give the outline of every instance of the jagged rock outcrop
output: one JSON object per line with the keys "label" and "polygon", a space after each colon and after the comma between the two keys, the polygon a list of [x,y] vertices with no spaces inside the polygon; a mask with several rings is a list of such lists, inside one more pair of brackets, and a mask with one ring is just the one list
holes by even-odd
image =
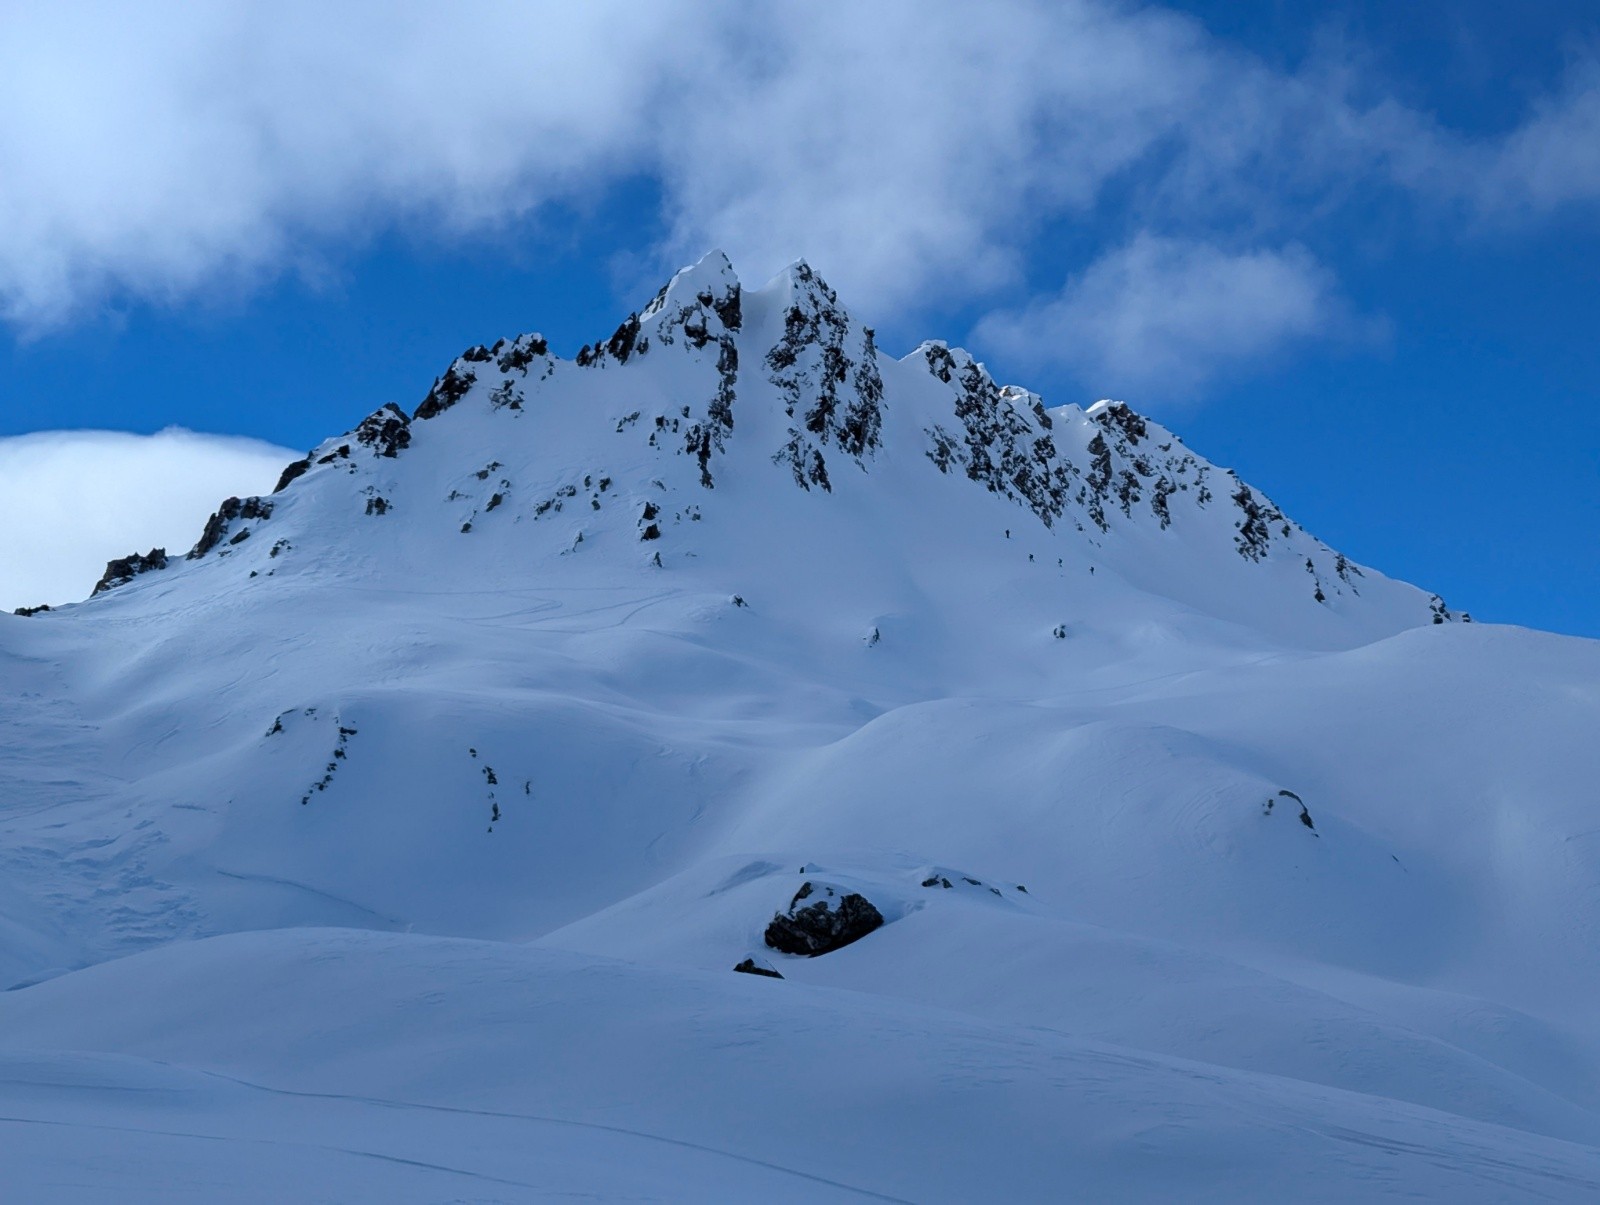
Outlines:
{"label": "jagged rock outcrop", "polygon": [[274,494],[281,493],[293,482],[305,474],[311,467],[311,456],[291,462],[283,470],[272,492]]}
{"label": "jagged rock outcrop", "polygon": [[194,560],[204,556],[228,537],[228,542],[234,544],[242,542],[248,535],[248,528],[230,534],[231,524],[236,521],[267,520],[275,508],[270,500],[255,496],[247,498],[229,497],[208,520],[199,540],[187,555],[187,559]]}
{"label": "jagged rock outcrop", "polygon": [[797,484],[808,490],[814,485],[831,492],[825,449],[833,447],[863,467],[880,445],[884,400],[873,330],[857,325],[842,308],[834,291],[802,261],[790,269],[793,291],[781,340],[765,354],[770,380],[779,390],[786,414],[792,421],[786,443],[773,458],[789,468]]}
{"label": "jagged rock outcrop", "polygon": [[[467,365],[486,361],[490,358],[488,348],[478,348],[470,349],[455,361],[434,383],[429,392],[413,413],[412,420],[426,420],[434,418],[451,408],[465,396],[476,381],[477,373]],[[481,359],[476,355],[480,350],[483,354]]]}
{"label": "jagged rock outcrop", "polygon": [[785,911],[776,913],[763,935],[767,945],[784,953],[807,956],[818,956],[849,945],[882,926],[885,920],[879,910],[861,894],[842,890],[829,885],[805,881],[798,890]]}
{"label": "jagged rock outcrop", "polygon": [[[125,557],[109,561],[103,574],[94,587],[91,596],[119,586],[142,574],[167,568],[168,558],[164,548],[152,548],[149,552],[142,554],[135,553]],[[34,610],[49,610],[46,606]]]}
{"label": "jagged rock outcrop", "polygon": [[374,450],[374,454],[393,459],[411,443],[410,420],[400,408],[392,403],[388,403],[362,421],[352,434],[355,441]]}
{"label": "jagged rock outcrop", "polygon": [[[1160,555],[1163,541],[1197,541],[1233,576],[1243,565],[1262,567],[1260,578],[1337,613],[1367,585],[1359,568],[1297,527],[1267,496],[1188,450],[1174,434],[1117,400],[1051,409],[1026,389],[999,384],[973,355],[941,342],[925,342],[901,362],[881,362],[873,331],[854,319],[818,272],[798,261],[761,290],[747,293],[724,255],[715,251],[672,277],[651,301],[569,362],[552,356],[546,339],[532,333],[468,348],[442,374],[412,416],[390,404],[283,470],[274,494],[310,478],[353,477],[353,510],[369,515],[401,513],[426,525],[443,499],[451,533],[481,532],[486,515],[511,539],[524,521],[561,519],[563,553],[604,546],[595,540],[626,511],[637,521],[627,540],[649,542],[649,564],[672,563],[677,525],[719,516],[684,496],[736,480],[739,506],[785,507],[786,482],[816,496],[843,492],[840,474],[848,471],[851,490],[881,468],[896,475],[898,492],[921,487],[900,477],[903,466],[968,482],[1032,517],[1059,546],[1041,545],[1026,516],[999,526],[1029,538],[1017,554],[1057,568]],[[213,515],[189,557],[249,539],[248,521],[268,518],[271,501],[230,499]],[[515,464],[480,491],[463,478],[491,457]],[[1463,617],[1426,595],[1415,600],[1420,622],[1447,623]],[[560,441],[562,460],[542,464],[538,444],[547,437]],[[577,489],[587,494],[587,526],[574,529]],[[431,478],[425,498],[409,483]],[[872,485],[848,505],[868,505]],[[447,424],[428,423],[460,407]],[[685,558],[703,554],[685,543]]]}
{"label": "jagged rock outcrop", "polygon": [[961,469],[967,477],[1033,511],[1049,527],[1063,515],[1078,469],[1059,456],[1051,432],[1054,425],[1038,396],[1013,387],[999,388],[987,371],[965,352],[940,342],[927,342],[918,350],[932,374],[955,391],[955,417],[961,424],[959,436],[937,423],[925,430],[934,447],[926,455],[943,473]]}
{"label": "jagged rock outcrop", "polygon": [[713,488],[712,458],[725,451],[727,438],[735,423],[734,405],[740,364],[737,337],[743,326],[743,290],[728,260],[720,253],[712,253],[695,266],[677,274],[648,305],[630,334],[625,323],[604,353],[622,364],[628,358],[612,347],[621,340],[624,348],[643,354],[651,339],[668,348],[680,344],[694,353],[703,353],[712,342],[716,344],[716,385],[698,417],[689,406],[673,421],[673,433],[681,437],[680,450],[695,459],[702,487]]}

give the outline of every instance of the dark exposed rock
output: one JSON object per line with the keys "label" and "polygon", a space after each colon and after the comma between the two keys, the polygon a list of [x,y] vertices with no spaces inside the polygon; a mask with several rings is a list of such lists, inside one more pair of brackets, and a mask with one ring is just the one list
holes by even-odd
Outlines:
{"label": "dark exposed rock", "polygon": [[[453,363],[443,376],[436,379],[429,393],[413,414],[413,420],[424,420],[433,418],[456,404],[469,391],[476,380],[476,372],[462,366],[467,361],[465,356]],[[488,360],[488,353],[484,348],[484,359]]]}
{"label": "dark exposed rock", "polygon": [[785,333],[765,357],[770,379],[783,396],[786,414],[793,421],[787,442],[773,460],[790,468],[797,484],[808,491],[813,484],[832,491],[823,451],[831,443],[860,464],[880,446],[883,396],[872,330],[859,328],[859,349],[850,345],[857,329],[839,304],[836,293],[802,261],[792,269],[796,297],[785,316]]}
{"label": "dark exposed rock", "polygon": [[[131,554],[127,557],[109,561],[103,574],[93,589],[91,596],[124,584],[142,573],[164,569],[168,566],[167,554],[163,548],[154,548],[145,554]],[[34,610],[49,610],[48,606]]]}
{"label": "dark exposed rock", "polygon": [[276,494],[283,491],[290,484],[308,471],[311,465],[310,456],[292,462],[284,468],[272,493]]}
{"label": "dark exposed rock", "polygon": [[362,421],[353,434],[358,443],[371,447],[378,456],[393,458],[410,444],[411,435],[409,427],[410,421],[401,409],[392,403],[388,403]]}
{"label": "dark exposed rock", "polygon": [[504,408],[518,411],[522,409],[523,396],[510,380],[506,379],[489,394],[490,406],[497,410]]}
{"label": "dark exposed rock", "polygon": [[368,499],[365,508],[365,515],[384,515],[392,508],[388,500],[380,496],[375,496]]}
{"label": "dark exposed rock", "polygon": [[498,357],[497,365],[503,373],[519,371],[526,375],[528,366],[537,358],[542,358],[548,354],[547,341],[537,334],[525,334],[514,340]]}
{"label": "dark exposed rock", "polygon": [[765,943],[770,947],[789,954],[815,956],[827,953],[854,942],[883,925],[884,918],[877,908],[863,896],[855,892],[841,894],[835,888],[806,881],[798,890],[786,911],[776,914],[767,927],[764,936]]}
{"label": "dark exposed rock", "polygon": [[1243,516],[1238,523],[1235,544],[1241,556],[1253,561],[1262,561],[1270,550],[1272,533],[1271,524],[1283,524],[1284,516],[1268,501],[1242,482],[1232,496],[1232,500]]}
{"label": "dark exposed rock", "polygon": [[[651,447],[669,447],[665,435],[681,437],[680,452],[694,457],[700,471],[701,486],[714,488],[713,458],[724,450],[725,435],[734,428],[734,406],[739,357],[734,335],[742,326],[742,290],[724,259],[718,279],[696,287],[682,272],[662,288],[640,315],[631,317],[603,347],[597,346],[595,355],[623,362],[646,352],[650,341],[641,331],[647,324],[663,346],[685,345],[696,352],[717,344],[716,386],[702,417],[696,417],[692,408],[684,404],[679,417],[656,416],[656,432],[648,441]],[[639,417],[637,411],[617,422],[618,433]]]}
{"label": "dark exposed rock", "polygon": [[620,363],[625,364],[633,353],[640,331],[640,322],[637,314],[630,314],[605,345],[605,353]]}
{"label": "dark exposed rock", "polygon": [[779,979],[785,978],[782,974],[769,966],[758,964],[754,958],[748,957],[735,965],[733,970],[737,972]]}
{"label": "dark exposed rock", "polygon": [[657,337],[663,344],[672,345],[681,337],[692,349],[702,349],[722,332],[730,334],[739,330],[742,323],[742,288],[727,271],[719,288],[702,287],[690,297],[684,287],[673,288],[682,278],[682,274],[664,286],[639,317],[644,321],[660,318],[655,325]]}
{"label": "dark exposed rock", "polygon": [[[187,555],[187,559],[198,559],[217,546],[228,533],[229,525],[236,520],[265,520],[271,517],[274,503],[261,497],[244,498],[232,497],[223,502],[217,511],[208,520],[199,540]],[[237,536],[231,543],[239,542]]]}
{"label": "dark exposed rock", "polygon": [[998,387],[985,369],[964,352],[955,351],[935,341],[920,349],[931,373],[956,391],[955,414],[963,429],[959,437],[936,424],[926,431],[933,445],[927,456],[945,473],[960,467],[968,478],[1034,511],[1048,527],[1061,517],[1070,493],[1075,466],[1058,456],[1051,432],[1053,424],[1038,397],[1019,389]]}
{"label": "dark exposed rock", "polygon": [[[707,407],[707,419],[690,425],[685,437],[685,451],[695,456],[700,470],[700,484],[708,489],[714,486],[710,463],[713,453],[723,451],[725,433],[734,427],[733,407],[739,360],[737,349],[731,334],[724,334],[719,338],[718,387]],[[733,304],[737,318],[737,297]]]}
{"label": "dark exposed rock", "polygon": [[1097,433],[1090,442],[1087,449],[1092,457],[1090,467],[1085,479],[1089,492],[1088,513],[1092,521],[1103,531],[1108,529],[1103,503],[1108,494],[1114,471],[1109,447],[1102,433]]}
{"label": "dark exposed rock", "polygon": [[1157,517],[1161,528],[1165,529],[1170,526],[1172,519],[1168,500],[1179,487],[1163,473],[1154,484],[1151,500],[1151,510]]}
{"label": "dark exposed rock", "polygon": [[1315,826],[1308,809],[1300,797],[1295,793],[1286,789],[1280,789],[1275,797],[1269,797],[1264,805],[1263,811],[1264,815],[1271,815],[1277,798],[1285,798],[1294,803],[1299,809],[1299,819],[1304,826],[1315,833]]}
{"label": "dark exposed rock", "polygon": [[[337,722],[337,737],[331,760],[325,765],[323,777],[306,789],[300,801],[303,806],[308,805],[314,792],[324,792],[332,785],[341,761],[347,760],[347,751],[350,738],[357,734],[357,729]],[[282,720],[284,713],[278,717],[268,735],[282,731]],[[315,708],[308,708],[304,710],[307,716],[315,715]]]}
{"label": "dark exposed rock", "polygon": [[1148,434],[1147,421],[1124,403],[1115,403],[1104,408],[1100,413],[1103,417],[1103,424],[1120,430],[1129,446],[1137,445]]}
{"label": "dark exposed rock", "polygon": [[37,606],[16,608],[12,613],[17,616],[24,617],[30,617],[37,614],[51,611],[52,607],[47,604],[42,604]]}
{"label": "dark exposed rock", "polygon": [[728,331],[736,333],[742,326],[742,290],[736,286],[727,291],[719,297],[708,297],[702,294],[702,300],[711,305]]}

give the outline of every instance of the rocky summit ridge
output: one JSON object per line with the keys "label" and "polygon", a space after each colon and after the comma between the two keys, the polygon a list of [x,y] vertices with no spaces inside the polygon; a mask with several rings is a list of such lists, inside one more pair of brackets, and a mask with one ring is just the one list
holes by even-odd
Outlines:
{"label": "rocky summit ridge", "polygon": [[[947,483],[962,482],[973,508],[1004,504],[984,512],[1002,537],[1028,543],[1033,564],[1116,573],[1226,620],[1247,622],[1264,607],[1233,605],[1246,594],[1301,614],[1320,608],[1371,632],[1463,618],[1440,599],[1384,579],[1313,538],[1258,490],[1188,449],[1175,434],[1118,400],[1048,408],[1035,392],[997,382],[970,353],[938,341],[927,341],[899,360],[887,357],[827,283],[801,260],[760,290],[746,290],[723,253],[713,252],[673,277],[643,309],[565,361],[536,332],[469,348],[453,361],[409,414],[391,402],[285,468],[272,498],[227,499],[182,561],[159,549],[110,562],[95,594],[197,561],[227,562],[252,578],[277,571],[281,557],[371,517],[482,541],[486,524],[560,528],[560,550],[643,542],[653,569],[675,553],[673,528],[709,518],[722,506],[745,513],[802,506],[825,528],[829,496],[849,495],[853,522],[899,537],[870,503],[873,490],[948,497]],[[1184,576],[1226,578],[1231,591],[1188,590]],[[314,497],[295,524],[277,518],[280,502]],[[796,556],[826,558],[825,539]],[[730,480],[739,497],[723,502]]]}

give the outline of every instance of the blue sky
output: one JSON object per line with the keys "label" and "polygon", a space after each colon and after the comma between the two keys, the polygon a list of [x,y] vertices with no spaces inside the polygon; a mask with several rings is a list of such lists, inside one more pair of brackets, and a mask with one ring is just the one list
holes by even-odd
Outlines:
{"label": "blue sky", "polygon": [[1480,617],[1600,637],[1600,357],[1594,334],[1600,267],[1600,15],[1593,5],[1191,3],[1149,7],[1085,2],[776,7],[663,0],[653,5],[465,5],[397,20],[361,5],[0,6],[0,470],[5,527],[36,536],[27,556],[0,544],[0,592],[30,588],[39,547],[94,544],[92,560],[127,552],[128,527],[104,532],[55,503],[76,476],[128,482],[125,520],[198,523],[213,500],[162,495],[153,477],[212,490],[212,474],[236,465],[245,491],[277,452],[190,440],[158,471],[94,444],[72,473],[71,437],[3,437],[86,428],[148,434],[173,426],[304,449],[390,399],[411,406],[466,345],[536,328],[567,355],[643,302],[672,267],[720,245],[751,280],[806,256],[897,353],[930,336],[958,342],[1054,403],[1121,395],[1266,492],[1309,529],[1357,559],[1436,591]]}

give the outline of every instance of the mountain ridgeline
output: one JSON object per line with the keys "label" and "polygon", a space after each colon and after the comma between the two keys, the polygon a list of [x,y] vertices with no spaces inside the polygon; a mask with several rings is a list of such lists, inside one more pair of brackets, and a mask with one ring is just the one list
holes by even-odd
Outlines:
{"label": "mountain ridgeline", "polygon": [[[286,552],[301,557],[351,525],[373,517],[481,542],[492,525],[496,556],[519,555],[500,540],[516,525],[526,556],[555,541],[561,552],[644,543],[649,568],[667,567],[677,553],[705,554],[676,540],[672,529],[730,512],[746,517],[801,508],[810,516],[789,547],[797,563],[827,564],[830,530],[843,510],[890,542],[904,542],[885,496],[929,500],[923,514],[948,510],[955,482],[995,537],[1026,549],[1032,564],[1080,573],[1108,570],[1222,619],[1284,628],[1274,610],[1301,615],[1294,627],[1337,631],[1342,623],[1366,635],[1463,618],[1438,599],[1363,569],[1302,530],[1262,493],[1187,449],[1177,436],[1118,401],[1048,409],[1037,394],[995,381],[966,351],[930,340],[900,360],[889,359],[827,284],[802,261],[756,292],[743,289],[726,257],[714,252],[673,278],[644,309],[566,362],[536,333],[469,348],[449,366],[410,415],[391,403],[285,468],[272,498],[228,499],[182,561],[159,549],[110,562],[95,594],[202,559],[226,562],[252,578],[277,571]],[[292,525],[277,518],[279,499],[312,498]]]}

